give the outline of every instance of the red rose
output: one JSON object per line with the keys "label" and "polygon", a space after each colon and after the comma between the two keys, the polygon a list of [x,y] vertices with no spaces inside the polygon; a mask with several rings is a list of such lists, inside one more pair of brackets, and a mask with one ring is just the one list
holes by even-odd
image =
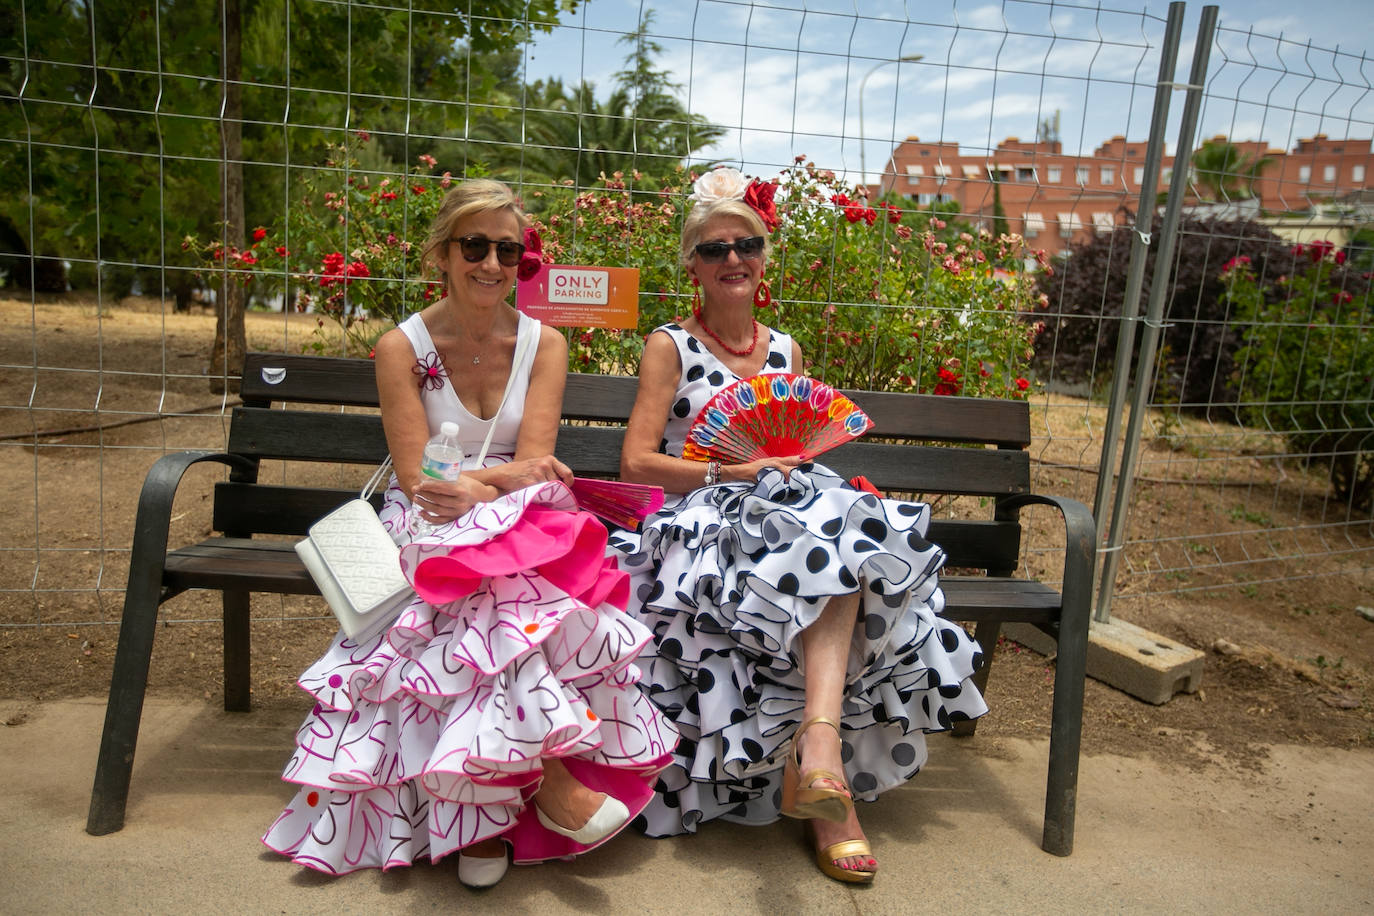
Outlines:
{"label": "red rose", "polygon": [[852,204],[844,208],[844,217],[851,223],[856,223],[864,219],[864,208],[860,206]]}
{"label": "red rose", "polygon": [[259,242],[265,239],[267,235],[267,230],[263,227],[258,227],[253,230],[252,237],[254,242]]}
{"label": "red rose", "polygon": [[743,201],[758,213],[769,233],[773,232],[780,224],[774,200],[777,186],[771,182],[761,182],[753,179],[746,188]]}
{"label": "red rose", "polygon": [[1030,383],[1026,378],[1018,377],[1015,382],[1018,389],[1024,391],[1028,389]]}

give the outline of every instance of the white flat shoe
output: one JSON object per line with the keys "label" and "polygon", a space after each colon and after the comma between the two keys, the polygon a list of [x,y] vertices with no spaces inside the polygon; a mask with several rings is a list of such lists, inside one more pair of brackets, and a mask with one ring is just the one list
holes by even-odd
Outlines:
{"label": "white flat shoe", "polygon": [[536,802],[535,807],[538,820],[544,827],[581,845],[590,846],[606,838],[624,826],[630,820],[630,813],[626,806],[618,800],[608,795],[598,809],[580,829],[570,830],[561,826],[545,815]]}
{"label": "white flat shoe", "polygon": [[483,888],[493,886],[501,881],[508,869],[509,859],[505,852],[499,857],[490,858],[464,855],[460,849],[458,856],[458,877],[461,884],[473,888]]}

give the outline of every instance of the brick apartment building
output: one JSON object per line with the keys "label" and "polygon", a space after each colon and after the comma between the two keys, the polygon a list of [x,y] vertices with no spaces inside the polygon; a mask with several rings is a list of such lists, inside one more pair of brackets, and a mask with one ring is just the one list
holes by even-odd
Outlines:
{"label": "brick apartment building", "polygon": [[[870,189],[879,194],[891,191],[925,207],[935,202],[954,202],[966,217],[990,228],[994,213],[994,172],[998,181],[1002,209],[1010,229],[1025,236],[1031,246],[1054,254],[1067,249],[1070,244],[1124,222],[1138,207],[1147,144],[1114,136],[1088,156],[1065,155],[1059,141],[1027,143],[1010,137],[989,153],[963,154],[953,142],[929,143],[910,136],[893,150],[879,185]],[[1361,197],[1374,171],[1374,153],[1369,140],[1332,140],[1320,134],[1299,141],[1291,152],[1273,149],[1264,141],[1243,141],[1232,144],[1246,157],[1269,160],[1249,188],[1264,211],[1309,211],[1317,204]],[[1165,156],[1156,191],[1167,192],[1174,160]]]}

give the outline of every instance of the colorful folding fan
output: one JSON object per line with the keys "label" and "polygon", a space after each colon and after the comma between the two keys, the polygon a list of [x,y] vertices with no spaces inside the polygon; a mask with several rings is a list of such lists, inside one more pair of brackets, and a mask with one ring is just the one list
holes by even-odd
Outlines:
{"label": "colorful folding fan", "polygon": [[743,464],[763,457],[786,457],[800,455],[807,460],[862,435],[874,425],[868,416],[850,399],[827,384],[805,376],[786,373],[768,373],[745,378],[715,394],[700,411],[687,437],[682,457],[701,461],[714,459]]}

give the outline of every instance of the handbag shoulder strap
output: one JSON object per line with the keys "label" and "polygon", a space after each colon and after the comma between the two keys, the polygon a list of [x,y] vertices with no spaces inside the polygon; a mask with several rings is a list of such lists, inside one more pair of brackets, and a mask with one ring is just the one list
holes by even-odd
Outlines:
{"label": "handbag shoulder strap", "polygon": [[392,466],[392,460],[390,455],[388,454],[382,463],[373,473],[360,492],[360,498],[367,500],[386,477]]}
{"label": "handbag shoulder strap", "polygon": [[517,343],[506,385],[500,404],[492,419],[485,439],[476,461],[477,468],[482,466],[489,449],[496,425],[506,404],[507,399],[513,385],[516,373],[528,348],[531,339],[537,341],[539,334],[539,326],[536,322],[532,333],[524,334],[517,333]]}

